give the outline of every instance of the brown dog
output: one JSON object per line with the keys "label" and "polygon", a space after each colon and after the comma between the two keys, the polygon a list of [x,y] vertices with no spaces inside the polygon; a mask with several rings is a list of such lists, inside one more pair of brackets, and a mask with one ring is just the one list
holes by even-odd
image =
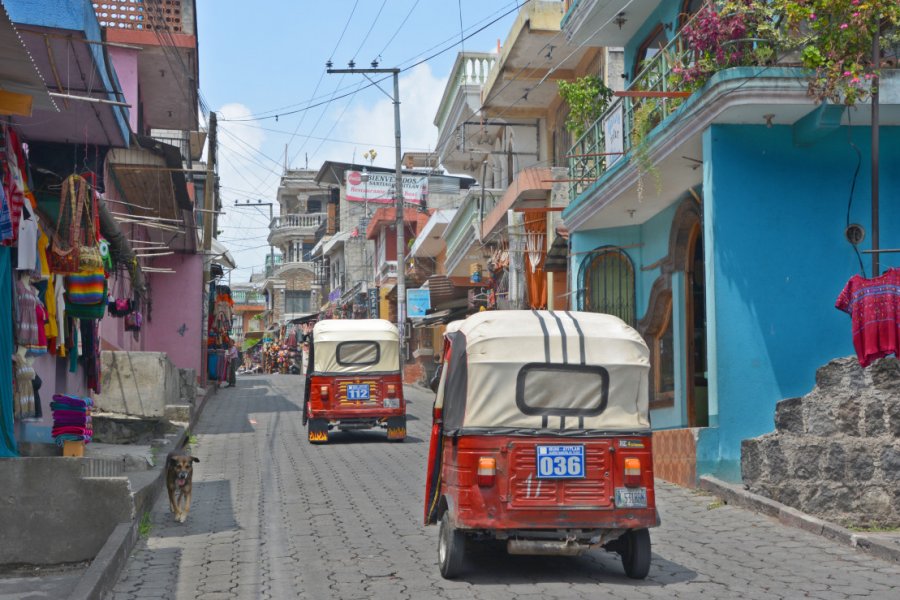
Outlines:
{"label": "brown dog", "polygon": [[171,510],[175,515],[176,521],[183,523],[187,518],[191,503],[193,466],[193,462],[199,462],[198,458],[185,453],[172,452],[167,456],[166,471],[166,482]]}

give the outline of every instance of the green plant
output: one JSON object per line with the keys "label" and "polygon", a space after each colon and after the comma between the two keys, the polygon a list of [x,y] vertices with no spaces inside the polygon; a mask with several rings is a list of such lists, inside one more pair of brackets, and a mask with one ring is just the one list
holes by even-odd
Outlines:
{"label": "green plant", "polygon": [[900,4],[895,0],[771,0],[772,8],[783,16],[784,33],[800,51],[802,65],[813,71],[809,83],[809,94],[817,100],[852,105],[867,98],[872,92],[880,73],[873,59],[873,42],[878,33],[882,50],[889,48],[900,42]]}
{"label": "green plant", "polygon": [[706,508],[708,510],[714,510],[722,507],[725,503],[718,499],[709,503]]}
{"label": "green plant", "polygon": [[188,442],[188,444],[192,447],[196,446],[198,442],[198,438],[195,434],[191,434],[189,433],[187,438]]}
{"label": "green plant", "polygon": [[141,537],[145,538],[149,537],[152,529],[151,516],[149,510],[143,514],[139,523],[138,530]]}
{"label": "green plant", "polygon": [[634,106],[632,114],[632,123],[630,136],[632,153],[637,165],[638,175],[636,190],[639,201],[643,200],[644,190],[644,177],[649,174],[653,177],[657,194],[661,194],[662,188],[661,176],[658,168],[653,162],[649,155],[649,145],[645,137],[660,120],[656,110],[657,106],[655,102],[648,100]]}
{"label": "green plant", "polygon": [[569,112],[565,122],[566,129],[577,139],[605,112],[613,96],[613,91],[602,82],[599,77],[592,75],[577,78],[574,82],[558,81],[559,94],[569,107]]}

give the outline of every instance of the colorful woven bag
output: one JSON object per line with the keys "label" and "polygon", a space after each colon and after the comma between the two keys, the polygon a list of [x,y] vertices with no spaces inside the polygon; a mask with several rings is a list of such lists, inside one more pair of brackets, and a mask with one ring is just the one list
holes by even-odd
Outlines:
{"label": "colorful woven bag", "polygon": [[84,271],[66,276],[66,296],[67,302],[73,304],[87,305],[102,304],[104,307],[106,303],[106,279],[104,271],[102,267],[91,271]]}
{"label": "colorful woven bag", "polygon": [[[53,234],[48,255],[48,264],[51,272],[61,274],[77,273],[80,269],[81,227],[83,207],[88,185],[86,180],[73,174],[65,180],[62,186],[56,230]],[[68,230],[63,230],[66,225]]]}

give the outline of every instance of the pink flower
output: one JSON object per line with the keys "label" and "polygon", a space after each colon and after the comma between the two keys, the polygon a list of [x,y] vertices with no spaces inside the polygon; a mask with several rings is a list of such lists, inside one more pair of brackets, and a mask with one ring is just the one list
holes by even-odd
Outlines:
{"label": "pink flower", "polygon": [[849,77],[853,74],[849,71],[845,71],[843,74],[844,77]]}
{"label": "pink flower", "polygon": [[846,23],[842,23],[840,26],[840,29],[843,30],[848,28],[850,26]]}
{"label": "pink flower", "polygon": [[817,17],[815,13],[810,13],[809,18],[809,20],[816,20]]}
{"label": "pink flower", "polygon": [[860,83],[860,79],[856,77],[855,77],[849,82],[852,84],[856,84]]}

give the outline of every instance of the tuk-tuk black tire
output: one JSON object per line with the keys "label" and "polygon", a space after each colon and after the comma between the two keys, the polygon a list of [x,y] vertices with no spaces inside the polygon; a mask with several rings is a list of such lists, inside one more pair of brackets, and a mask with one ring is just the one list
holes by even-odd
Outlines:
{"label": "tuk-tuk black tire", "polygon": [[440,520],[439,531],[439,543],[438,554],[440,574],[446,579],[455,579],[462,571],[465,553],[465,534],[451,525],[448,512],[444,512]]}
{"label": "tuk-tuk black tire", "polygon": [[304,400],[302,407],[302,423],[304,426],[307,425],[308,421],[308,401]]}
{"label": "tuk-tuk black tire", "polygon": [[620,553],[626,575],[632,579],[645,579],[649,572],[651,557],[651,541],[648,529],[628,530],[620,539],[621,545]]}

